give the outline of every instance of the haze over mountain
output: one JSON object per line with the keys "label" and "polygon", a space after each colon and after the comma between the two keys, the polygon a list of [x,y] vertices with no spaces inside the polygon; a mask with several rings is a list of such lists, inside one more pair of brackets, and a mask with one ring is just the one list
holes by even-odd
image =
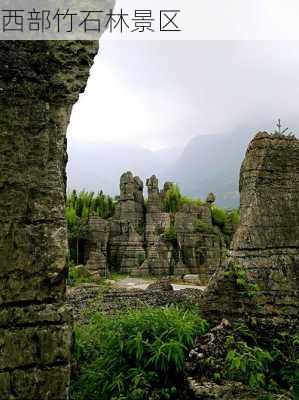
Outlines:
{"label": "haze over mountain", "polygon": [[224,206],[232,207],[238,205],[238,177],[240,165],[244,154],[248,137],[240,135],[228,134],[224,135],[202,135],[194,138],[189,143],[180,153],[175,149],[154,152],[137,146],[120,145],[110,144],[94,145],[86,144],[83,149],[81,145],[72,147],[71,151],[72,155],[68,167],[68,189],[84,189],[96,192],[102,190],[106,193],[113,195],[119,194],[119,179],[121,174],[128,170],[141,177],[145,183],[147,178],[154,174],[159,178],[160,186],[166,181],[170,180],[178,183],[185,195],[204,198],[212,190],[217,196],[217,203]]}
{"label": "haze over mountain", "polygon": [[137,145],[102,143],[95,144],[72,141],[69,145],[69,152],[71,155],[67,168],[68,172],[68,190],[76,189],[80,190],[84,189],[96,192],[102,190],[106,193],[112,195],[119,195],[119,180],[122,173],[130,170],[136,175],[140,176],[144,181],[153,174],[162,175],[171,164],[174,163],[181,153],[180,148],[172,148],[155,151],[149,150]]}
{"label": "haze over mountain", "polygon": [[298,79],[299,57],[299,42],[245,41],[148,41],[103,41],[91,73],[86,90],[74,107],[68,131],[70,163],[68,167],[69,189],[103,190],[113,195],[118,194],[119,177],[125,171],[130,170],[144,180],[153,174],[158,176],[161,184],[167,180],[178,182],[184,194],[204,198],[210,190],[216,193],[218,203],[230,207],[238,204],[238,177],[242,159],[251,137],[259,130],[273,131],[278,117],[295,132],[299,131],[297,122],[299,89]]}
{"label": "haze over mountain", "polygon": [[[95,144],[72,141],[69,147],[70,159],[68,165],[68,190],[80,190],[84,189],[96,192],[101,191],[114,196],[119,194],[119,179],[121,174],[129,170],[142,178],[145,184],[147,178],[154,174],[158,177],[161,187],[165,181],[172,181],[178,183],[184,195],[205,199],[206,195],[211,191],[216,194],[217,204],[226,207],[237,207],[239,203],[239,175],[241,163],[244,158],[246,149],[253,135],[260,130],[266,130],[270,131],[274,128],[264,123],[247,125],[222,134],[204,134],[196,136],[183,148],[177,147],[155,151],[148,150],[140,146],[121,144]],[[295,120],[289,121],[292,132],[299,132],[299,124]]]}

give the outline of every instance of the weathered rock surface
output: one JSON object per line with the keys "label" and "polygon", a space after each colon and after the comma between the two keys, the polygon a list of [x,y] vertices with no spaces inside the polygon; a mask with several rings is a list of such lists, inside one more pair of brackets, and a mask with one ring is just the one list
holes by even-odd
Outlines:
{"label": "weathered rock surface", "polygon": [[171,284],[170,278],[168,277],[162,277],[160,280],[149,285],[146,290],[153,291],[153,290],[172,291],[174,290],[173,286]]}
{"label": "weathered rock surface", "polygon": [[120,200],[115,212],[114,220],[121,220],[130,222],[134,226],[137,231],[144,226],[144,220],[145,212],[144,208],[143,187],[143,183],[139,177],[134,177],[131,172],[126,172],[121,176],[120,181]]}
{"label": "weathered rock surface", "polygon": [[[246,281],[241,290],[236,283],[237,276],[229,270],[229,266],[222,270],[209,286],[204,297],[203,308],[207,315],[216,319],[224,317],[233,318],[246,317],[257,323],[260,329],[280,328],[296,326],[299,318],[299,141],[293,137],[281,135],[271,135],[263,132],[256,135],[250,144],[241,168],[240,181],[241,206],[240,211],[240,225],[234,237],[229,265],[237,265],[239,270],[244,270],[246,274]],[[252,290],[252,285],[256,285],[253,295],[248,296],[248,291]]]}
{"label": "weathered rock surface", "polygon": [[166,193],[167,189],[171,187],[172,183],[166,183],[162,192],[160,193],[158,180],[154,174],[151,178],[147,179],[146,183],[148,190],[148,198],[146,218],[145,237],[146,238],[148,270],[153,275],[169,275],[170,273],[174,273],[174,266],[177,260],[175,258],[175,250],[172,244],[164,239],[162,235],[165,231],[169,229],[171,225],[171,217],[169,213],[163,211],[162,205],[163,197]]}
{"label": "weathered rock surface", "polygon": [[126,220],[119,221],[113,221],[111,225],[112,226],[110,239],[108,247],[109,261],[111,268],[122,273],[130,273],[141,266],[145,260],[144,239],[136,230],[134,224]]}
{"label": "weathered rock surface", "polygon": [[152,290],[116,288],[106,288],[104,289],[97,285],[82,284],[74,288],[69,288],[67,294],[67,303],[74,308],[74,317],[76,321],[84,321],[91,312],[98,312],[111,315],[128,310],[144,308],[149,306],[154,307],[164,307],[172,304],[175,305],[191,304],[195,307],[198,305],[202,290],[190,288],[179,290],[161,290],[161,286],[157,286]]}
{"label": "weathered rock surface", "polygon": [[194,274],[198,274],[202,283],[207,283],[210,278],[217,270],[220,266],[224,258],[226,248],[222,234],[217,228],[212,225],[212,219],[210,207],[206,204],[201,206],[191,205],[184,205],[181,211],[176,214],[175,219],[175,229],[177,233],[177,238],[179,250],[179,258],[185,267],[185,271]]}
{"label": "weathered rock surface", "polygon": [[0,257],[0,400],[19,399],[26,400],[67,399],[68,394],[70,350],[72,334],[70,310],[64,307],[66,279],[67,237],[65,217],[65,195],[66,131],[72,106],[85,86],[93,58],[97,51],[98,42],[1,41],[0,48],[1,65],[0,73]]}
{"label": "weathered rock surface", "polygon": [[94,281],[104,276],[105,278],[108,274],[107,253],[107,248],[110,229],[109,228],[109,223],[105,220],[101,218],[96,215],[91,215],[89,221],[87,243],[85,250],[86,264],[86,268],[91,275]]}
{"label": "weathered rock surface", "polygon": [[114,215],[110,221],[110,227],[108,249],[108,262],[111,269],[124,273],[130,273],[141,266],[145,259],[144,240],[144,234],[145,214],[143,192],[143,183],[139,177],[134,177],[130,171],[122,175],[120,179],[120,199]]}
{"label": "weathered rock surface", "polygon": [[[245,385],[240,382],[232,381],[223,381],[218,384],[203,378],[201,381],[192,378],[188,378],[189,387],[193,394],[193,398],[197,400],[254,400],[261,399],[269,397],[269,394],[262,390],[258,392],[253,392],[249,390]],[[292,395],[284,394],[271,394],[271,399],[276,400],[292,400]]]}
{"label": "weathered rock surface", "polygon": [[161,276],[174,275],[181,276],[192,273],[199,274],[201,284],[205,284],[220,266],[223,258],[226,247],[222,233],[212,223],[211,205],[215,201],[215,197],[211,192],[208,196],[207,202],[201,206],[186,204],[177,212],[173,214],[165,211],[163,207],[166,193],[174,184],[168,181],[164,185],[163,190],[159,191],[158,180],[155,175],[147,180],[148,196],[146,207],[143,196],[143,184],[141,180],[130,172],[126,172],[120,178],[120,197],[114,214],[107,222],[96,216],[91,217],[89,223],[89,232],[85,251],[87,263],[86,267],[96,278],[107,275],[107,270],[117,271],[138,276],[152,275]]}

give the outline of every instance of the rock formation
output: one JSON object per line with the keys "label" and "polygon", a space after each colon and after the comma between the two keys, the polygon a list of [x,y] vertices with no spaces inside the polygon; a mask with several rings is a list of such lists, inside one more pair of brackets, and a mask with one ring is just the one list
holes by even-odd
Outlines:
{"label": "rock formation", "polygon": [[210,206],[206,204],[198,206],[192,204],[183,206],[180,212],[175,215],[175,229],[177,233],[177,237],[181,260],[187,270],[194,274],[198,274],[203,283],[207,283],[209,279],[221,265],[224,257],[225,244],[220,230],[212,225],[212,220]]}
{"label": "rock formation", "polygon": [[116,207],[115,215],[110,219],[110,231],[108,249],[108,257],[111,268],[122,273],[130,273],[137,268],[141,266],[145,259],[144,240],[144,226],[145,216],[143,192],[143,184],[139,177],[134,177],[130,171],[121,176],[120,181],[120,200]]}
{"label": "rock formation", "polygon": [[198,274],[204,285],[219,267],[224,256],[225,245],[222,233],[212,223],[211,205],[215,200],[215,196],[210,193],[205,204],[199,206],[192,204],[185,204],[175,213],[169,213],[164,210],[165,195],[174,184],[168,181],[164,185],[163,190],[159,190],[158,180],[155,175],[147,180],[148,196],[146,207],[143,196],[143,184],[139,177],[134,177],[131,172],[127,172],[120,177],[120,197],[114,215],[106,222],[98,217],[92,216],[89,222],[89,235],[86,247],[87,268],[95,279],[106,274],[107,270],[116,271],[141,276],[149,274],[159,276],[175,275],[180,276],[191,273]]}
{"label": "rock formation", "polygon": [[0,400],[17,399],[27,400],[54,399],[58,400],[67,399],[70,370],[70,353],[72,338],[71,314],[65,303],[67,244],[67,234],[65,218],[65,197],[66,131],[72,106],[84,88],[89,74],[89,70],[98,47],[98,42],[30,41],[2,41],[0,45],[0,105],[1,109],[0,124]]}
{"label": "rock formation", "polygon": [[[299,142],[296,138],[277,134],[273,135],[263,132],[257,134],[250,144],[241,168],[240,181],[241,206],[240,211],[241,221],[233,240],[229,263],[209,285],[204,298],[203,309],[208,316],[214,319],[247,317],[265,329],[294,325],[298,324],[299,296]],[[246,275],[245,280],[239,288],[236,279],[244,271]]]}
{"label": "rock formation", "polygon": [[[158,184],[158,180],[154,174],[152,177],[148,179],[146,183],[148,190],[148,198],[146,218],[146,222],[145,235],[147,247],[147,267],[149,272],[153,275],[170,275],[170,265],[174,263],[173,256],[173,248],[172,244],[164,240],[162,234],[171,227],[171,217],[169,213],[164,212],[162,208],[163,192],[166,193],[167,187],[166,183],[164,187],[164,191],[160,193]],[[167,185],[170,187],[171,183]]]}
{"label": "rock formation", "polygon": [[130,172],[126,172],[121,176],[120,181],[120,199],[115,212],[114,220],[120,221],[121,220],[130,222],[134,226],[137,231],[144,226],[144,208],[143,187],[143,183],[139,177],[133,177],[133,174]]}
{"label": "rock formation", "polygon": [[87,243],[85,251],[86,263],[86,268],[93,278],[95,280],[101,277],[106,277],[108,273],[107,254],[107,249],[109,234],[109,223],[105,220],[101,218],[96,215],[91,215],[89,221],[89,225]]}

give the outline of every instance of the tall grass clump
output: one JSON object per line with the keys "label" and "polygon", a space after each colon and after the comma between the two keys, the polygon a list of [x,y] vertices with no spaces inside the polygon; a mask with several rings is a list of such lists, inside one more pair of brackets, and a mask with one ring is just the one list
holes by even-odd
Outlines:
{"label": "tall grass clump", "polygon": [[185,359],[196,337],[205,333],[207,329],[207,323],[192,311],[184,311],[172,306],[164,309],[158,309],[148,308],[117,315],[114,319],[98,314],[93,316],[87,325],[77,327],[75,333],[76,337],[75,356],[78,365],[77,372],[73,380],[71,398],[75,400],[153,400],[180,399],[180,390],[183,385]]}

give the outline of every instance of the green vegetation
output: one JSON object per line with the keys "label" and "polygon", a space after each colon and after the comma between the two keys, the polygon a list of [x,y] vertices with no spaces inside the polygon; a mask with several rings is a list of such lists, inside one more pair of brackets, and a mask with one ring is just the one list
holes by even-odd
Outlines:
{"label": "green vegetation", "polygon": [[253,391],[264,389],[269,393],[264,399],[273,399],[271,394],[280,393],[286,391],[291,393],[294,400],[299,400],[299,332],[291,334],[286,332],[278,334],[267,343],[257,340],[255,333],[251,331],[245,323],[241,321],[236,321],[231,332],[227,337],[224,347],[224,351],[219,358],[212,356],[199,362],[199,367],[202,372],[211,379],[219,383],[223,380],[234,380],[245,383]]}
{"label": "green vegetation", "polygon": [[[115,212],[115,208],[118,198],[113,198],[100,192],[97,194],[90,192],[82,191],[78,193],[75,190],[67,195],[66,208],[66,214],[70,253],[69,259],[77,265],[84,262],[84,241],[87,239],[88,223],[89,218],[92,213],[106,219],[110,218]],[[171,214],[172,225],[174,224],[175,214],[184,205],[194,205],[199,207],[204,203],[199,199],[192,199],[182,195],[178,184],[173,184],[167,191],[164,197],[162,205],[163,210]],[[235,227],[239,221],[239,214],[238,210],[228,210],[212,205],[212,221],[214,225],[219,227],[228,243],[230,242]],[[162,232],[167,240],[176,244],[176,233],[173,225],[168,231]],[[199,220],[197,228],[201,232],[211,232],[215,233],[216,231]],[[139,227],[138,233],[142,236],[144,233],[144,227]],[[147,199],[144,200],[145,209],[147,205]]]}
{"label": "green vegetation", "polygon": [[199,198],[195,199],[190,198],[185,196],[182,196],[181,201],[181,205],[186,205],[184,204],[191,205],[196,205],[194,206],[200,207],[203,203],[204,202],[200,199]]}
{"label": "green vegetation", "polygon": [[240,220],[240,216],[239,209],[234,209],[228,212],[229,219],[230,218],[233,225],[235,226],[239,224]]}
{"label": "green vegetation", "polygon": [[231,240],[236,227],[239,223],[240,218],[239,211],[238,209],[229,210],[227,209],[221,208],[215,205],[212,205],[211,212],[212,210],[212,221],[213,225],[218,226],[223,234],[227,244],[229,244]]}
{"label": "green vegetation", "polygon": [[228,265],[226,270],[224,273],[225,276],[233,280],[234,281],[237,288],[244,291],[244,292],[248,297],[253,298],[259,291],[260,290],[257,284],[249,282],[247,274],[243,267],[238,264],[239,263],[233,262],[231,261]]}
{"label": "green vegetation", "polygon": [[[237,209],[230,210],[219,207],[213,204],[211,208],[212,216],[212,222],[214,226],[218,226],[223,234],[228,244],[230,242],[235,229],[239,222],[239,210]],[[173,215],[180,210],[181,207],[186,204],[190,205],[194,205],[200,207],[204,203],[199,199],[192,199],[182,195],[179,187],[177,184],[173,184],[168,190],[165,195],[163,201],[163,210]],[[199,219],[197,228],[199,232],[211,232],[215,233],[217,231],[211,229],[208,225]]]}
{"label": "green vegetation", "polygon": [[175,213],[179,211],[180,207],[186,204],[193,204],[197,206],[201,206],[203,202],[199,199],[191,199],[187,197],[182,195],[179,187],[177,184],[173,184],[167,191],[164,197],[163,202],[163,207],[164,211],[171,213]]}
{"label": "green vegetation", "polygon": [[[72,381],[71,400],[182,400],[186,398],[183,392],[185,372],[185,360],[196,339],[206,333],[208,326],[206,321],[200,318],[194,310],[181,309],[172,306],[167,308],[146,308],[139,310],[131,310],[118,314],[112,318],[96,313],[88,314],[86,323],[76,327],[75,332],[76,341],[74,354],[76,363]],[[221,385],[227,380],[242,382],[259,398],[271,400],[273,394],[291,393],[294,400],[299,400],[299,332],[295,333],[285,332],[269,337],[269,341],[262,340],[242,321],[236,321],[233,326],[228,328],[227,334],[218,342],[217,335],[214,343],[215,349],[209,356],[197,361],[197,373]]]}
{"label": "green vegetation", "polygon": [[269,366],[273,359],[268,351],[256,346],[251,346],[242,340],[236,340],[234,336],[228,336],[226,345],[228,350],[226,357],[227,375],[227,379],[232,379],[243,382],[248,385],[251,389],[264,388],[266,385],[266,376],[269,371]]}
{"label": "green vegetation", "polygon": [[87,272],[84,274],[79,273],[78,269],[76,267],[72,261],[70,261],[68,267],[68,278],[67,282],[69,286],[73,287],[82,283],[90,283],[91,281],[90,277],[89,277]]}
{"label": "green vegetation", "polygon": [[85,240],[87,236],[87,226],[89,217],[92,212],[99,216],[106,219],[113,215],[115,207],[115,201],[109,196],[104,195],[102,191],[96,195],[92,191],[91,193],[84,191],[77,193],[75,190],[69,194],[68,193],[66,204],[66,215],[68,230],[70,253],[70,259],[78,265],[80,262],[80,241]]}
{"label": "green vegetation", "polygon": [[199,232],[213,233],[217,233],[217,228],[216,230],[214,226],[211,226],[206,223],[200,219],[197,219],[196,224],[196,230]]}
{"label": "green vegetation", "polygon": [[166,212],[173,213],[177,212],[181,204],[182,195],[181,194],[179,186],[177,184],[173,184],[167,191],[164,197],[163,202],[163,207]]}
{"label": "green vegetation", "polygon": [[163,237],[169,242],[173,244],[176,244],[177,242],[177,234],[174,226],[172,225],[167,229],[165,231]]}
{"label": "green vegetation", "polygon": [[228,212],[226,209],[220,208],[215,205],[213,205],[211,209],[212,213],[212,216],[213,224],[218,226],[223,229],[225,225],[228,221]]}
{"label": "green vegetation", "polygon": [[137,311],[131,311],[118,315],[112,319],[108,317],[97,314],[91,317],[88,324],[77,327],[75,333],[76,337],[75,356],[78,365],[78,369],[72,384],[71,400],[172,400],[184,398],[181,392],[183,385],[185,362],[186,357],[196,337],[205,333],[207,329],[207,323],[196,314],[190,311],[184,311],[174,307],[154,309],[148,308]]}

